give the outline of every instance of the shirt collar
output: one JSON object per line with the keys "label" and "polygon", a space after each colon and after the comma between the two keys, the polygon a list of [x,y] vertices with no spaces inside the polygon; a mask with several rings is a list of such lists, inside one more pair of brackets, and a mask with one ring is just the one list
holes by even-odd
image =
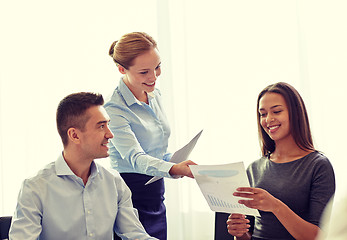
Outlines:
{"label": "shirt collar", "polygon": [[[55,163],[56,169],[56,173],[58,176],[65,175],[72,175],[76,176],[70,168],[66,162],[63,156],[63,154],[61,154],[58,158]],[[91,164],[91,173],[89,177],[92,178],[94,178],[99,172],[99,168],[95,163],[94,160]]]}
{"label": "shirt collar", "polygon": [[[143,105],[143,103],[137,99],[126,85],[123,80],[123,78],[121,78],[119,83],[118,88],[121,94],[125,100],[128,106],[130,106],[134,104]],[[149,92],[150,93],[147,93],[149,103],[155,96],[156,95],[152,92]]]}

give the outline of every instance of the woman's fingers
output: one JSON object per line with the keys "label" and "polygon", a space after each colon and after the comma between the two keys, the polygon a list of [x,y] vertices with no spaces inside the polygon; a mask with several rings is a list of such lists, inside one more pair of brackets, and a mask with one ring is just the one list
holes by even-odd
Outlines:
{"label": "woman's fingers", "polygon": [[245,218],[245,215],[239,214],[231,214],[228,218],[227,223],[227,227],[229,234],[239,237],[248,232],[248,228],[250,227],[249,222],[249,220]]}

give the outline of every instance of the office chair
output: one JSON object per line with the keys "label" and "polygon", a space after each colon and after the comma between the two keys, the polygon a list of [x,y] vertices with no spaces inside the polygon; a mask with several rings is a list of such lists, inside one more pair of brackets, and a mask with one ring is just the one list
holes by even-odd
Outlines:
{"label": "office chair", "polygon": [[228,217],[230,214],[218,212],[216,212],[215,215],[215,233],[214,240],[233,240],[234,238],[233,236],[228,233],[226,221],[227,221]]}
{"label": "office chair", "polygon": [[0,217],[0,240],[4,240],[9,238],[8,236],[11,223],[12,217],[10,216],[2,216],[4,217]]}

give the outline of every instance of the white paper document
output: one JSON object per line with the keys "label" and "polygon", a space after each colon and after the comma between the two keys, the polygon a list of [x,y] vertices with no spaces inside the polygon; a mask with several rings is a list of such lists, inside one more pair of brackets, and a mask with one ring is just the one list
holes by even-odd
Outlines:
{"label": "white paper document", "polygon": [[[181,162],[187,160],[191,152],[195,146],[203,130],[201,130],[190,142],[179,150],[174,153],[170,160],[170,162],[176,163],[176,164]],[[145,183],[145,185],[152,183],[162,178],[163,177],[159,177],[155,176]]]}
{"label": "white paper document", "polygon": [[230,213],[238,213],[247,215],[260,216],[258,210],[249,208],[242,204],[238,204],[238,200],[243,199],[232,195],[238,187],[249,187],[250,185],[248,180],[243,162],[236,162],[238,163],[233,163],[221,165],[191,165],[189,166],[208,204],[212,211]]}

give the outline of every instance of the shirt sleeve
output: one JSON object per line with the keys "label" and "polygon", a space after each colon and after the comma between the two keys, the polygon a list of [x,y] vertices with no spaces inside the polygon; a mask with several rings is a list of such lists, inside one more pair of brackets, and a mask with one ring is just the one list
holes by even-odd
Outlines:
{"label": "shirt sleeve", "polygon": [[112,120],[110,125],[111,130],[115,136],[111,141],[123,159],[129,162],[137,172],[153,176],[166,177],[173,178],[169,173],[169,171],[174,164],[175,163],[167,162],[171,158],[171,154],[165,154],[163,159],[156,158],[149,155],[143,150],[134,133],[131,128],[128,120],[122,116],[114,114],[110,116]]}
{"label": "shirt sleeve", "polygon": [[22,185],[18,198],[18,200],[15,212],[12,221],[9,234],[9,239],[14,240],[24,240],[22,239],[31,240],[39,239],[38,238],[42,230],[41,222],[42,214],[42,206],[40,198],[37,190],[36,192],[32,184],[30,184],[29,180],[25,180]]}
{"label": "shirt sleeve", "polygon": [[313,173],[312,186],[310,197],[310,222],[318,226],[319,226],[320,221],[324,210],[335,191],[335,177],[332,165],[327,158],[323,158],[325,159],[320,160],[315,169]]}
{"label": "shirt sleeve", "polygon": [[148,235],[138,218],[137,210],[133,207],[131,199],[131,192],[121,177],[116,178],[116,182],[118,194],[118,210],[115,222],[114,229],[117,235],[123,239],[134,239],[143,240],[148,239],[153,240],[158,239]]}

